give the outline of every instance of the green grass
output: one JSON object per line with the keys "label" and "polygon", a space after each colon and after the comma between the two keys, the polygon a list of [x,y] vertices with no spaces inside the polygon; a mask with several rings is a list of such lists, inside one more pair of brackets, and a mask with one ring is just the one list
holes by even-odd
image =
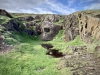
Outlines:
{"label": "green grass", "polygon": [[54,45],[54,48],[60,50],[62,52],[66,52],[71,53],[71,50],[67,50],[65,49],[69,46],[82,46],[86,44],[82,41],[82,40],[79,35],[73,40],[69,42],[63,42],[65,41],[64,38],[64,30],[61,30],[58,34],[53,40],[54,41],[50,41],[47,43],[50,43]]}
{"label": "green grass", "polygon": [[13,39],[17,40],[16,44],[10,40],[9,39],[9,44],[15,44],[15,46],[16,46],[14,50],[7,54],[0,55],[0,75],[57,75],[58,73],[57,69],[56,68],[57,64],[56,63],[58,62],[59,58],[57,59],[55,59],[47,55],[46,56],[46,52],[47,50],[43,48],[42,48],[40,44],[42,43],[46,43],[44,42],[39,40],[39,37],[27,36],[27,35],[23,33],[24,34],[20,34],[16,32],[12,32],[14,33],[9,36],[7,34],[6,37],[7,39],[7,36]]}
{"label": "green grass", "polygon": [[0,24],[4,24],[10,20],[10,18],[2,15],[0,15]]}
{"label": "green grass", "polygon": [[[61,30],[58,35],[54,38],[54,40],[47,42],[46,42],[39,40],[39,36],[36,37],[32,36],[27,36],[27,34],[23,33],[21,34],[17,32],[13,32],[8,34],[3,34],[7,37],[5,38],[9,38],[17,41],[12,42],[14,41],[8,39],[7,42],[9,44],[13,44],[15,45],[15,49],[8,53],[9,54],[4,54],[0,55],[0,75],[64,75],[68,74],[66,75],[71,75],[71,73],[69,68],[62,69],[61,71],[57,70],[58,65],[57,62],[61,59],[59,58],[54,58],[50,56],[46,55],[47,50],[43,48],[40,44],[45,43],[50,43],[54,45],[54,48],[58,49],[62,51],[65,51],[67,46],[70,45],[81,45],[83,44],[82,41],[79,40],[80,37],[79,36],[74,40],[70,42],[66,43],[64,43],[63,36],[64,38],[63,34],[64,30]],[[68,52],[67,50],[66,52]],[[63,73],[65,74],[62,74]]]}
{"label": "green grass", "polygon": [[4,54],[0,55],[0,75],[72,75],[72,71],[71,73],[70,68],[66,68],[59,70],[57,70],[57,67],[60,65],[56,64],[60,61],[60,58],[54,58],[48,55],[46,55],[47,50],[43,48],[40,44],[45,43],[49,43],[53,45],[54,47],[54,49],[58,49],[59,51],[68,53],[68,54],[73,52],[69,49],[67,50],[65,49],[69,46],[81,46],[85,45],[83,41],[81,39],[79,35],[73,40],[69,42],[64,42],[64,30],[61,30],[56,36],[52,41],[47,41],[49,42],[39,40],[40,36],[28,36],[27,34],[23,33],[21,34],[17,32],[10,32],[9,34],[7,33],[2,34],[5,36],[6,40],[6,41],[8,44],[12,44],[15,45],[15,49],[8,53],[9,54]]}
{"label": "green grass", "polygon": [[[40,36],[28,36],[27,34],[23,33],[21,34],[17,32],[4,32],[6,30],[2,30],[0,30],[5,33],[1,33],[5,36],[6,40],[5,40],[7,44],[12,45],[12,44],[15,45],[15,49],[10,52],[6,54],[0,54],[0,75],[72,75],[72,71],[71,73],[70,68],[67,68],[67,67],[60,70],[57,70],[57,67],[60,65],[56,64],[60,61],[60,58],[54,58],[48,55],[46,55],[47,50],[40,46],[42,45],[39,44],[45,43],[49,43],[53,45],[54,47],[54,49],[58,49],[59,51],[68,53],[72,53],[73,52],[69,49],[65,49],[69,46],[80,46],[87,45],[88,49],[88,52],[93,52],[94,49],[96,45],[100,43],[100,42],[96,43],[98,42],[91,44],[84,44],[84,43],[81,39],[79,35],[73,40],[69,42],[63,42],[65,41],[64,38],[64,30],[59,31],[58,35],[56,35],[52,41],[47,41],[49,42],[39,40]],[[10,19],[3,16],[0,16],[0,23],[2,23],[2,24],[8,21]],[[16,17],[14,18],[21,16],[22,18],[22,14],[11,14]],[[63,20],[61,18],[56,24],[60,25]],[[23,16],[30,16],[28,15],[24,15],[23,13]]]}
{"label": "green grass", "polygon": [[49,75],[53,75],[51,74],[55,75],[57,74],[56,70],[55,66],[56,68],[56,65],[57,59],[53,60],[55,59],[49,57],[45,55],[46,50],[44,49],[39,45],[33,46],[29,44],[24,43],[22,44],[15,49],[17,50],[10,53],[5,56],[1,56],[2,59],[0,59],[0,68],[1,66],[0,71],[1,75],[4,75],[2,74],[7,75],[44,75],[48,74]]}
{"label": "green grass", "polygon": [[63,18],[60,18],[59,21],[54,23],[54,24],[59,25],[61,25],[63,21]]}

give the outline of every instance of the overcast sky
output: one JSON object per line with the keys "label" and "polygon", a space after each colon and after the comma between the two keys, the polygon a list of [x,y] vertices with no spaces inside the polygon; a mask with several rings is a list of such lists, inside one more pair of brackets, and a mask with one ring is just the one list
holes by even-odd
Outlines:
{"label": "overcast sky", "polygon": [[29,13],[44,14],[70,14],[76,11],[91,9],[100,9],[100,0],[0,0],[0,9],[4,9],[8,11],[9,12],[25,13]]}

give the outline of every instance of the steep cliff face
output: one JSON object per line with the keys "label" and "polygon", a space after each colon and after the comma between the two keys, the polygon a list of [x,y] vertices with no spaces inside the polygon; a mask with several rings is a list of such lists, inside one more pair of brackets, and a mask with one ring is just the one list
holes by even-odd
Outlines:
{"label": "steep cliff face", "polygon": [[[37,14],[22,14],[18,13],[20,14],[16,13],[15,14],[13,13],[11,14],[15,17],[14,18],[10,18],[10,20],[7,20],[4,24],[2,23],[5,28],[9,31],[17,31],[21,33],[24,32],[29,35],[35,36],[33,35],[37,36],[35,35],[40,35],[41,33],[41,35],[40,39],[43,40],[47,40],[45,41],[50,40],[52,40],[54,36],[55,37],[59,31],[60,30],[62,29],[63,20],[63,16],[62,15],[48,14],[41,15]],[[5,15],[1,12],[0,12],[1,14],[0,15],[4,15],[3,16]],[[4,16],[8,17],[7,15]],[[6,14],[6,11],[5,12]]]}
{"label": "steep cliff face", "polygon": [[79,27],[81,38],[82,38],[84,42],[88,43],[92,43],[93,41],[100,40],[100,18],[99,17],[95,17],[85,14],[81,14],[81,16],[79,22]]}
{"label": "steep cliff face", "polygon": [[48,40],[52,40],[53,38],[54,37],[58,34],[59,30],[63,29],[62,28],[62,27],[63,26],[59,25],[54,24],[54,23],[59,21],[60,17],[61,16],[53,15],[47,15],[44,19],[41,26],[41,32],[42,32],[41,36],[41,40],[46,40],[44,41]]}
{"label": "steep cliff face", "polygon": [[0,19],[0,24],[6,28],[6,30],[11,31],[17,31],[21,33],[24,32],[29,35],[36,35],[40,34],[41,31],[40,26],[41,21],[42,21],[40,17],[43,15],[35,15],[29,16],[31,15],[26,16],[13,18],[9,18],[9,20],[7,20],[5,19],[9,17],[2,15],[0,15],[1,16]]}
{"label": "steep cliff face", "polygon": [[21,33],[24,32],[29,35],[37,35],[39,31],[36,29],[40,29],[39,28],[38,24],[37,26],[33,24],[28,24],[24,22],[22,22],[17,19],[13,19],[11,20],[2,26],[5,26],[8,31],[17,31]]}
{"label": "steep cliff face", "polygon": [[65,33],[64,31],[65,39],[64,37],[65,41],[69,42],[68,41],[74,40],[74,39],[78,34],[79,36],[79,26],[78,28],[79,21],[77,16],[73,14],[66,16],[65,19],[63,27],[65,29]]}
{"label": "steep cliff face", "polygon": [[72,14],[65,17],[64,26],[63,28],[65,28],[65,41],[67,41],[67,42],[74,39],[77,35],[80,35],[82,39],[85,43],[92,43],[93,41],[100,40],[100,31],[99,33],[100,29],[100,20],[99,13],[96,14],[95,11],[93,12],[77,12]]}

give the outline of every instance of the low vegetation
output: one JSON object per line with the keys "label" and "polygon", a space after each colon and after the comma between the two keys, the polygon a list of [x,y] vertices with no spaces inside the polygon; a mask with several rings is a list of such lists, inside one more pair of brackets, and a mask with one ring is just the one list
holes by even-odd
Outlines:
{"label": "low vegetation", "polygon": [[63,19],[64,18],[60,17],[59,21],[54,23],[56,25],[61,25],[63,21]]}
{"label": "low vegetation", "polygon": [[69,68],[66,68],[66,70],[65,69],[61,70],[61,71],[57,70],[57,65],[58,67],[57,62],[61,59],[59,58],[53,58],[52,56],[46,55],[47,50],[43,48],[40,44],[45,43],[50,43],[54,45],[54,49],[55,48],[63,52],[64,50],[66,53],[70,53],[70,49],[68,52],[66,49],[67,46],[72,45],[83,45],[83,42],[80,40],[79,39],[80,37],[79,36],[74,40],[70,42],[66,43],[64,43],[63,36],[64,38],[63,34],[63,30],[62,29],[56,37],[55,37],[53,41],[46,42],[42,41],[39,40],[39,36],[28,36],[24,33],[21,34],[17,32],[13,32],[9,34],[11,35],[4,34],[6,37],[7,38],[6,41],[8,44],[12,44],[15,45],[15,49],[10,52],[7,54],[0,55],[0,75],[60,75],[64,72],[63,71],[67,71],[68,75],[72,74],[71,73],[69,70]]}

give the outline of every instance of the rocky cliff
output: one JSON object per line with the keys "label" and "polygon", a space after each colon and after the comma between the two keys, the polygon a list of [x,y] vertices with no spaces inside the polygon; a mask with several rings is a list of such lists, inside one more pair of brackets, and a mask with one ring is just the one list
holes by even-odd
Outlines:
{"label": "rocky cliff", "polygon": [[[23,32],[29,35],[34,36],[41,35],[40,39],[46,41],[44,40],[48,41],[46,40],[51,40],[56,36],[60,29],[61,31],[62,27],[62,23],[63,19],[62,20],[63,16],[62,15],[46,14],[42,15],[36,14],[38,15],[34,14],[28,14],[24,15],[26,14],[20,14],[22,15],[15,13],[17,14],[12,13],[13,16],[16,16],[3,24],[2,25],[9,31],[19,31],[17,32],[23,33]],[[5,9],[3,13],[5,13],[6,13]],[[2,13],[1,11],[1,14],[2,15],[5,15],[3,14]],[[6,15],[4,16],[6,16],[9,17]]]}
{"label": "rocky cliff", "polygon": [[61,29],[65,30],[64,31],[64,36],[65,36],[64,38],[66,42],[73,40],[74,40],[77,35],[80,35],[83,41],[87,43],[90,43],[94,41],[95,40],[99,40],[100,36],[100,32],[99,34],[100,28],[100,15],[99,10],[97,11],[86,11],[76,12],[72,14],[68,15],[64,16],[66,15],[62,15],[46,14],[45,15],[27,14],[26,15],[24,14],[19,15],[17,14],[12,14],[13,16],[17,15],[17,16],[13,18],[12,18],[10,14],[8,16],[8,13],[4,10],[0,10],[0,15],[4,15],[11,18],[10,20],[9,20],[5,23],[2,25],[9,31],[17,31],[21,33],[24,32],[29,35],[30,35],[34,36],[41,35],[40,39],[43,40],[51,40],[58,34]]}
{"label": "rocky cliff", "polygon": [[82,38],[84,42],[89,43],[91,43],[96,40],[100,40],[100,18],[98,17],[93,17],[89,15],[82,14],[80,18],[79,25],[80,32],[81,38]]}
{"label": "rocky cliff", "polygon": [[55,22],[59,22],[59,19],[62,18],[58,15],[47,15],[44,19],[41,26],[41,32],[42,32],[41,36],[41,40],[48,40],[48,41],[53,39],[53,37],[54,37],[58,34],[59,30],[63,29],[62,28],[62,26],[60,25],[55,24]]}
{"label": "rocky cliff", "polygon": [[82,39],[85,43],[92,43],[93,41],[100,40],[100,31],[99,33],[100,29],[100,19],[99,14],[100,16],[100,11],[96,12],[97,11],[86,11],[88,12],[82,11],[84,12],[77,12],[72,14],[65,17],[65,19],[63,27],[65,30],[65,41],[67,41],[67,42],[72,40],[78,35],[80,35]]}
{"label": "rocky cliff", "polygon": [[77,15],[72,14],[70,15],[65,16],[65,18],[64,22],[63,27],[65,31],[64,33],[65,37],[64,38],[66,42],[67,40],[67,42],[75,39],[76,36],[79,35],[79,21]]}

